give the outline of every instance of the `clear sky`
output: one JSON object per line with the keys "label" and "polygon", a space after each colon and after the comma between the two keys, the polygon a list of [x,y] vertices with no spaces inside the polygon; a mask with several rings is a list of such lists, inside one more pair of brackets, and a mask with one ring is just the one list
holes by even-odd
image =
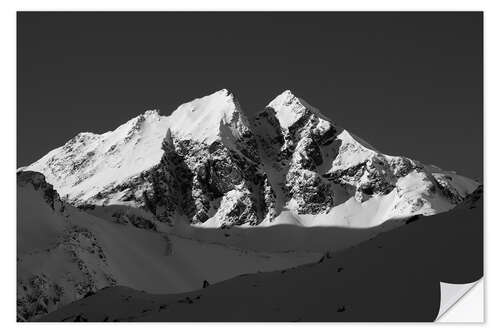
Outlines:
{"label": "clear sky", "polygon": [[472,177],[482,179],[483,165],[483,14],[478,13],[226,13],[18,13],[18,166],[29,164],[82,131],[100,133],[111,130],[147,109],[158,108],[167,116],[180,104],[223,88],[231,89],[246,112],[258,112],[276,95],[288,89],[318,108],[340,125],[368,141],[384,153],[406,156]]}

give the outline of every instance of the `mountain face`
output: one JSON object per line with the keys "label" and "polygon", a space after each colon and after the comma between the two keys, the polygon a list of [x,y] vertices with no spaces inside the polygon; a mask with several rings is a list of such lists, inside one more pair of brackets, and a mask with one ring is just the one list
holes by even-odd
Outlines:
{"label": "mountain face", "polygon": [[80,206],[126,206],[150,212],[158,223],[174,225],[183,221],[195,226],[210,227],[292,224],[307,226],[373,227],[391,218],[403,218],[415,215],[430,215],[451,209],[476,189],[479,184],[472,180],[405,157],[385,155],[361,139],[336,124],[302,99],[287,91],[279,95],[254,117],[248,117],[232,94],[226,90],[222,90],[182,105],[169,116],[162,116],[156,111],[148,111],[112,131],[103,134],[81,133],[61,147],[55,149],[36,162],[21,169],[41,172],[67,202]]}

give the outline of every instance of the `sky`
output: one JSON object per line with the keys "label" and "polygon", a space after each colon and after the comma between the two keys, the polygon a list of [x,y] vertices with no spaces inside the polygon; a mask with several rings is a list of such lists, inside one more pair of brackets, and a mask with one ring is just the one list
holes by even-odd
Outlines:
{"label": "sky", "polygon": [[161,114],[168,115],[180,104],[224,88],[229,89],[237,98],[245,111],[251,114],[260,111],[277,95],[287,89],[319,109],[338,124],[366,140],[386,154],[405,156],[480,180],[483,176],[483,16],[481,12],[398,13],[302,12],[274,13],[134,12],[111,13],[81,12],[19,12],[17,19],[17,166],[30,164],[80,132],[102,133],[111,130],[148,109],[160,109]]}

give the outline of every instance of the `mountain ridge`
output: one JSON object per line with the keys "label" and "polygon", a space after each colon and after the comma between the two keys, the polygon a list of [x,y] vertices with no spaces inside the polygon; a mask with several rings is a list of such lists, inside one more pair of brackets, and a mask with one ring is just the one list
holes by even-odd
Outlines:
{"label": "mountain ridge", "polygon": [[[409,158],[385,155],[363,140],[345,130],[301,98],[286,90],[275,98],[260,112],[250,117],[229,90],[223,89],[211,94],[182,104],[167,117],[154,110],[147,111],[113,130],[102,134],[81,133],[61,147],[57,148],[23,170],[37,171],[44,174],[66,201],[79,205],[111,205],[116,204],[143,208],[153,212],[160,222],[171,222],[176,219],[204,227],[219,227],[225,225],[266,225],[291,222],[279,216],[291,213],[303,225],[321,225],[326,218],[333,218],[333,224],[357,225],[368,215],[377,215],[367,225],[377,225],[388,219],[423,214],[428,215],[451,209],[478,186],[476,182],[452,173],[429,167]],[[341,222],[342,217],[360,215],[348,221]]]}

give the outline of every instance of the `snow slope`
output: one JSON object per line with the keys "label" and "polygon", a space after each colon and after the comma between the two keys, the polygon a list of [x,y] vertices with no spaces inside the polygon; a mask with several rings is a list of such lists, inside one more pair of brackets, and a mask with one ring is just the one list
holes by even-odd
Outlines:
{"label": "snow slope", "polygon": [[63,305],[79,299],[102,288],[115,285],[121,285],[153,293],[168,293],[189,291],[201,288],[205,279],[211,284],[240,274],[286,268],[316,260],[320,255],[312,252],[272,253],[243,250],[217,244],[205,243],[139,228],[129,224],[108,221],[86,213],[62,202],[55,192],[51,198],[46,194],[51,187],[40,173],[28,172],[19,172],[18,177],[18,245],[17,264],[18,286],[18,320],[28,320],[54,310]]}
{"label": "snow slope", "polygon": [[434,321],[440,311],[441,282],[461,284],[477,281],[483,274],[483,230],[482,191],[476,191],[467,201],[452,211],[433,216],[419,217],[404,227],[391,230],[340,253],[324,256],[318,262],[280,271],[244,275],[188,293],[164,295],[153,295],[122,287],[109,288],[43,317],[42,321],[164,321],[212,322],[230,321]]}
{"label": "snow slope", "polygon": [[173,135],[180,138],[193,140],[201,143],[210,144],[220,139],[224,132],[221,128],[228,127],[231,133],[237,137],[248,127],[248,120],[241,112],[240,108],[233,95],[227,89],[223,89],[212,94],[181,105],[168,117],[168,125],[171,130]]}
{"label": "snow slope", "polygon": [[[115,184],[123,183],[132,177],[136,176],[158,164],[163,154],[161,147],[168,125],[165,117],[160,116],[157,110],[149,111],[132,119],[115,130],[100,135],[86,132],[79,134],[61,147],[55,149],[25,169],[43,173],[49,183],[54,184],[60,195],[73,201],[77,200],[83,202]],[[112,203],[113,198],[109,198]]]}

